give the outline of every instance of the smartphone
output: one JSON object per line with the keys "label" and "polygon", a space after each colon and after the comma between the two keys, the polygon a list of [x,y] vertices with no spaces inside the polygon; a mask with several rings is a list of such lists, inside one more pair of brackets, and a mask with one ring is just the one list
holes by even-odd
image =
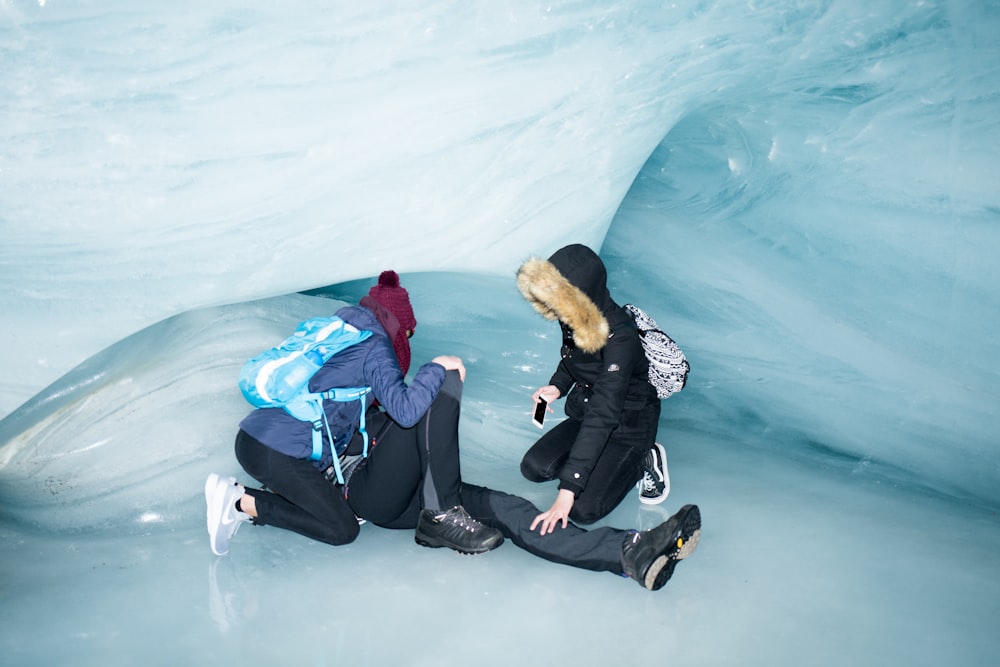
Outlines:
{"label": "smartphone", "polygon": [[540,397],[539,401],[536,405],[534,411],[532,421],[538,428],[543,428],[543,424],[547,406],[548,404],[546,400]]}

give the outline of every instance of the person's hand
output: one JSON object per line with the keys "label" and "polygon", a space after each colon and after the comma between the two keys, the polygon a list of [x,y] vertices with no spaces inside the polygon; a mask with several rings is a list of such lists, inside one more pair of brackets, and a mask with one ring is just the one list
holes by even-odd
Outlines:
{"label": "person's hand", "polygon": [[533,402],[537,404],[540,400],[544,400],[547,402],[546,411],[553,414],[556,411],[550,405],[562,395],[559,389],[553,385],[547,385],[536,390],[532,396]]}
{"label": "person's hand", "polygon": [[462,360],[456,356],[443,355],[437,357],[432,360],[432,363],[436,363],[444,367],[446,371],[451,370],[457,370],[460,375],[460,379],[464,382],[466,374],[466,369]]}
{"label": "person's hand", "polygon": [[561,489],[558,493],[557,498],[549,510],[538,515],[532,522],[530,526],[530,530],[534,530],[536,526],[540,524],[540,535],[545,535],[554,532],[556,525],[560,523],[564,529],[567,524],[569,515],[574,503],[574,495],[572,491],[565,489]]}

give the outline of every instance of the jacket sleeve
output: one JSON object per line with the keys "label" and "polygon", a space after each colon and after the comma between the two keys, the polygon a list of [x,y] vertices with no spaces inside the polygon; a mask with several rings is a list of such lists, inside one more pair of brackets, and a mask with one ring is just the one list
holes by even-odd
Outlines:
{"label": "jacket sleeve", "polygon": [[572,447],[568,458],[561,471],[559,488],[571,490],[577,495],[586,487],[591,473],[606,445],[612,432],[620,423],[632,373],[637,362],[634,337],[627,335],[611,337],[601,354],[602,364],[593,384],[582,419],[581,427]]}
{"label": "jacket sleeve", "polygon": [[434,363],[426,363],[419,368],[409,386],[405,383],[403,374],[388,339],[381,336],[365,360],[364,374],[374,396],[385,409],[391,418],[406,429],[415,425],[431,406],[445,379],[445,370],[441,365]]}
{"label": "jacket sleeve", "polygon": [[558,388],[562,397],[565,397],[573,386],[575,382],[573,377],[566,367],[564,361],[560,361],[555,372],[550,379],[549,384]]}

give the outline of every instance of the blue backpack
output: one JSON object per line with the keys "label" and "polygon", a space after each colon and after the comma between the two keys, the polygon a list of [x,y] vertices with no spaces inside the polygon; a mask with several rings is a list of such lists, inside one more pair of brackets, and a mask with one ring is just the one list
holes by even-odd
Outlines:
{"label": "blue backpack", "polygon": [[[311,392],[308,387],[309,381],[325,362],[342,350],[366,339],[371,335],[370,331],[357,329],[336,316],[323,318],[313,318],[300,322],[292,335],[278,345],[250,359],[242,368],[239,378],[239,387],[246,400],[256,408],[281,407],[292,417],[313,424],[311,460],[320,460],[322,456],[322,430],[325,426],[331,446],[334,441],[323,408],[323,399],[343,402],[361,400],[360,431],[364,440],[364,457],[368,454],[368,435],[365,429],[366,396],[372,390],[369,386],[331,389],[323,392]],[[333,464],[339,484],[345,484],[337,454],[333,451]]]}

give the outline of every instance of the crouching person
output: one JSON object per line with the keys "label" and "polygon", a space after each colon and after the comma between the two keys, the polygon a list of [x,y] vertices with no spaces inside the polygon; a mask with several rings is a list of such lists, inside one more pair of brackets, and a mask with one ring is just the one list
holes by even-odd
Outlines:
{"label": "crouching person", "polygon": [[[262,485],[260,489],[237,484],[235,478],[211,474],[206,481],[207,526],[214,554],[226,555],[230,541],[244,522],[281,528],[333,545],[348,544],[359,535],[359,518],[387,527],[416,529],[417,542],[431,546],[448,547],[466,553],[483,553],[503,542],[501,531],[473,521],[459,504],[457,458],[438,453],[458,444],[436,436],[434,405],[449,374],[460,387],[466,369],[459,357],[441,356],[420,367],[409,386],[403,381],[410,362],[409,338],[417,326],[408,294],[395,272],[386,270],[359,305],[342,308],[336,314],[349,324],[372,335],[332,356],[309,381],[309,391],[324,392],[337,387],[372,387],[366,399],[367,433],[376,434],[367,458],[361,458],[363,439],[358,436],[361,418],[360,402],[322,401],[329,429],[322,429],[322,455],[313,461],[313,425],[287,414],[282,408],[257,408],[241,421],[235,444],[236,457],[246,472]],[[334,457],[344,464],[345,486],[330,480]]]}

